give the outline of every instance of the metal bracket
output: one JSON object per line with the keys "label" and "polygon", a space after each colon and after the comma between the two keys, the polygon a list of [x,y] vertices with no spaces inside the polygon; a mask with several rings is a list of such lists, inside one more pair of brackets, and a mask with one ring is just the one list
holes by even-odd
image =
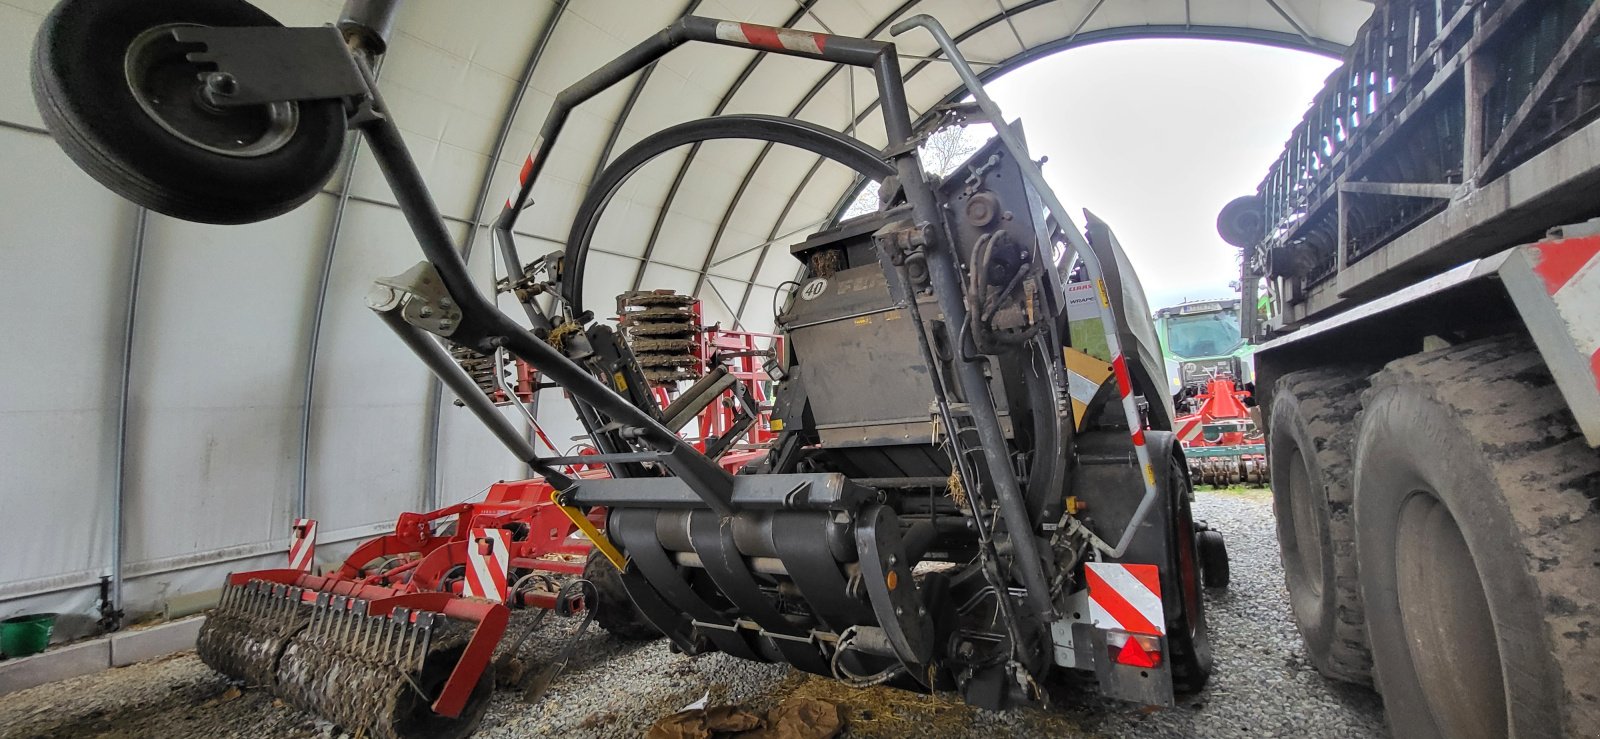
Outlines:
{"label": "metal bracket", "polygon": [[450,296],[432,263],[424,261],[398,276],[377,279],[366,297],[368,307],[375,311],[387,312],[399,309],[401,318],[407,323],[442,337],[452,336],[460,325],[463,311]]}
{"label": "metal bracket", "polygon": [[188,53],[187,58],[191,62],[214,64],[217,70],[207,75],[209,101],[220,106],[236,106],[299,100],[363,98],[369,95],[369,90],[339,31],[331,26],[306,28],[199,26],[181,26],[172,30],[173,38],[181,43],[203,45],[205,50]]}

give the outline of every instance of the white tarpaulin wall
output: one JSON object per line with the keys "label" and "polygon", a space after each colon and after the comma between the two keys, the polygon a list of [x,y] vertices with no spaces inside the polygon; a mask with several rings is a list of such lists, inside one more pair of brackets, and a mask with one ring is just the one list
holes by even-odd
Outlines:
{"label": "white tarpaulin wall", "polygon": [[[0,296],[0,509],[7,517],[0,560],[0,617],[30,611],[62,611],[61,635],[92,629],[101,576],[122,575],[125,607],[133,616],[159,611],[175,596],[217,588],[224,571],[282,565],[291,518],[319,518],[319,556],[326,561],[392,524],[396,513],[464,500],[522,467],[446,395],[436,408],[427,372],[362,304],[372,279],[402,272],[421,257],[370,155],[359,153],[347,183],[337,176],[324,193],[291,214],[245,227],[201,226],[138,211],[81,174],[45,135],[29,91],[27,60],[49,0],[0,0]],[[460,244],[476,221],[494,217],[553,98],[561,89],[684,13],[885,39],[891,21],[926,12],[940,19],[989,75],[1073,44],[1148,36],[1225,38],[1339,53],[1372,9],[1365,0],[659,0],[480,0],[470,3],[411,0],[380,72],[386,99]],[[836,213],[855,175],[800,151],[748,142],[716,142],[659,157],[631,180],[607,210],[587,271],[591,307],[602,311],[612,295],[638,286],[695,292],[710,320],[768,331],[775,292],[797,269],[785,249]],[[664,126],[711,114],[751,112],[798,117],[885,143],[870,76],[826,64],[723,47],[692,44],[576,110],[518,225],[525,259],[562,247],[571,216],[599,165]],[[953,93],[958,81],[920,31],[900,40],[909,101],[920,115]],[[331,23],[340,9],[333,0],[263,0],[259,4],[289,26]],[[540,397],[540,422],[561,447],[580,431],[558,390]],[[480,223],[469,264],[488,290],[492,249]]]}

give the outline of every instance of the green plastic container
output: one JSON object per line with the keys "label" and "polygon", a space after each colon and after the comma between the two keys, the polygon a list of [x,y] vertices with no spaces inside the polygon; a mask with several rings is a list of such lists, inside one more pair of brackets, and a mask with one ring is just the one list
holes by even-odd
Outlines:
{"label": "green plastic container", "polygon": [[24,657],[42,652],[48,644],[57,613],[43,613],[17,616],[0,621],[0,652],[9,657]]}

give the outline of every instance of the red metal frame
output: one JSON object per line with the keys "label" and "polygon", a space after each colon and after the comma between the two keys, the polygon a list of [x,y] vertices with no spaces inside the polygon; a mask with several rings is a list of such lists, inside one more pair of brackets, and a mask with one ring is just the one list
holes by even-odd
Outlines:
{"label": "red metal frame", "polygon": [[[578,534],[578,527],[550,500],[554,489],[541,478],[495,483],[482,502],[457,504],[427,513],[401,513],[392,532],[361,544],[332,574],[316,575],[293,569],[258,570],[229,574],[227,585],[242,586],[256,580],[298,588],[301,602],[315,603],[321,593],[349,598],[344,607],[353,609],[356,598],[367,603],[366,615],[376,617],[388,616],[397,608],[425,611],[476,623],[467,646],[431,709],[450,718],[460,714],[505,630],[511,608],[557,608],[558,592],[523,591],[504,604],[463,596],[461,580],[446,580],[456,567],[467,565],[468,532],[475,528],[506,528],[523,535],[511,543],[511,568],[565,575],[582,575],[585,563],[544,557],[554,554],[587,556],[593,545]],[[731,472],[766,453],[765,449],[734,451],[718,461]],[[607,471],[599,466],[574,473],[577,477],[591,479],[607,477]],[[372,563],[397,557],[406,561],[378,572],[368,568]],[[604,526],[606,510],[595,508],[586,517],[599,528]],[[439,522],[455,518],[453,534],[434,534]],[[575,612],[587,605],[580,600],[564,604]]]}
{"label": "red metal frame", "polygon": [[1250,420],[1249,408],[1246,402],[1251,396],[1250,392],[1237,386],[1233,378],[1225,376],[1211,378],[1203,390],[1194,396],[1197,400],[1195,412],[1177,417],[1175,422],[1180,440],[1184,446],[1236,446],[1260,443],[1259,435],[1253,438],[1242,430],[1225,431],[1216,439],[1207,439],[1203,432],[1206,425],[1217,421],[1232,420]]}
{"label": "red metal frame", "polygon": [[[764,357],[784,357],[785,338],[778,334],[723,329],[719,325],[703,326],[702,301],[696,300],[690,308],[702,330],[695,335],[695,344],[690,352],[698,361],[697,370],[702,374],[711,371],[713,363],[721,363],[740,382],[744,383],[759,409],[757,421],[748,429],[744,445],[749,446],[763,446],[773,441],[777,434],[770,424],[771,379],[764,367]],[[699,416],[694,433],[687,437],[702,451],[706,440],[722,436],[735,426],[739,418],[737,410],[727,397],[708,406]],[[653,394],[662,409],[670,404],[675,391],[665,387],[654,387]],[[759,345],[762,340],[768,340],[768,348],[763,350]]]}
{"label": "red metal frame", "polygon": [[[586,607],[580,600],[560,604],[557,592],[527,591],[513,594],[505,605],[462,595],[462,579],[452,579],[451,573],[466,565],[470,530],[499,528],[512,531],[510,569],[582,576],[585,563],[550,555],[588,555],[594,546],[552,500],[553,488],[541,478],[495,483],[481,502],[459,503],[426,513],[401,512],[392,532],[361,543],[337,568],[323,576],[291,569],[260,570],[230,574],[227,584],[238,587],[259,580],[299,589],[301,602],[315,603],[321,593],[349,598],[344,607],[354,608],[354,598],[366,602],[367,616],[388,616],[397,608],[434,612],[477,624],[464,652],[432,707],[440,715],[458,717],[504,632],[510,608],[556,608],[559,604],[575,611]],[[770,339],[778,357],[784,349],[782,336],[725,330],[712,326],[699,333],[695,354],[704,364],[723,361],[761,407],[759,420],[748,432],[748,445],[723,455],[717,462],[732,473],[767,453],[763,446],[775,437],[769,421],[767,378],[761,359],[772,354],[756,346],[761,339]],[[698,419],[699,442],[727,433],[738,417],[727,399],[709,405]],[[530,402],[537,389],[537,374],[519,360],[513,392],[523,403]],[[605,466],[597,464],[570,467],[568,474],[587,479],[608,477]],[[586,515],[596,528],[604,528],[606,510],[595,508]],[[664,407],[671,398],[665,389],[658,388],[656,396]],[[492,398],[498,403],[511,402],[498,390]],[[450,533],[437,533],[454,519]],[[592,448],[584,448],[579,455],[597,454]]]}
{"label": "red metal frame", "polygon": [[[747,444],[764,445],[771,442],[776,435],[770,424],[770,395],[768,386],[771,381],[763,365],[763,358],[768,356],[783,357],[785,337],[775,334],[725,330],[714,325],[701,332],[696,354],[706,363],[716,356],[739,381],[745,383],[759,409],[758,418],[748,431]],[[738,417],[734,408],[726,402],[713,403],[699,418],[698,431],[701,440],[720,436],[732,428]],[[763,339],[769,340],[769,351],[760,348],[757,343]]]}

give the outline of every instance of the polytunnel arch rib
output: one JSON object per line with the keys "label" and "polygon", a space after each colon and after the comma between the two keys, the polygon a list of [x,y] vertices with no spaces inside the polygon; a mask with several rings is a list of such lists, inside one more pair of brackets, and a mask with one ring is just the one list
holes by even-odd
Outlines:
{"label": "polytunnel arch rib", "polygon": [[[1313,45],[1297,34],[1233,26],[1148,25],[1110,28],[1079,33],[1030,48],[981,71],[978,76],[985,82],[1046,56],[1079,47],[1119,40],[1144,39],[1188,39],[1242,42],[1308,52],[1335,58],[1341,57],[1348,51],[1348,46],[1326,39],[1316,38]],[[747,280],[735,317],[742,320],[757,278],[798,195],[804,191],[825,160],[817,159],[795,188],[773,226]],[[865,182],[859,177],[848,186],[830,211],[828,223],[836,223],[854,195]],[[921,126],[942,106],[959,100],[967,95],[965,88],[958,86],[918,117],[916,125]],[[995,14],[953,37],[958,44],[1005,20],[1005,15]],[[942,50],[935,49],[929,56],[910,67],[901,78],[907,82],[942,56]],[[1014,20],[1021,13],[1049,4],[1055,0],[1031,0],[1007,11]],[[878,109],[880,100],[874,99],[854,117],[852,125],[859,125]],[[743,182],[748,183],[761,163],[760,157],[746,174]],[[726,224],[737,204],[736,198],[722,218]]]}
{"label": "polytunnel arch rib", "polygon": [[[733,214],[754,176],[773,147],[770,143],[762,148],[737,187],[707,247],[707,252],[691,295],[697,295],[705,283],[719,244]],[[792,118],[799,115],[832,80],[844,69],[844,65],[833,65],[827,73],[814,84],[787,115]],[[872,38],[882,33],[892,23],[917,5],[922,0],[906,0],[867,32],[864,37]],[[753,271],[745,287],[745,293],[734,316],[734,321],[742,321],[743,311],[757,274]],[[792,196],[786,203],[768,238],[769,242],[774,239],[793,204]],[[810,180],[825,159],[819,158],[804,178],[802,186]],[[670,207],[673,191],[669,193],[661,211],[663,217]],[[757,263],[757,270],[771,246],[768,242],[763,249]],[[1050,2],[1054,0],[1032,0],[1036,2]],[[864,119],[856,118],[856,124]],[[802,191],[796,188],[794,195]],[[637,279],[634,289],[638,289]]]}
{"label": "polytunnel arch rib", "polygon": [[[625,121],[629,118],[637,102],[652,76],[660,61],[648,65],[639,74],[623,106],[612,125],[588,181],[594,182],[608,164],[613,151],[623,129]],[[690,0],[678,16],[680,18],[694,14],[703,0]]]}
{"label": "polytunnel arch rib", "polygon": [[[670,205],[675,198],[699,149],[699,145],[695,144],[691,148],[672,181],[656,217],[632,283],[631,289],[638,290],[668,215]],[[760,51],[747,64],[711,112],[710,116],[720,116],[731,103],[734,96],[754,72],[757,67],[767,56],[769,52]],[[804,18],[820,0],[795,0],[798,7],[782,24],[780,28],[790,28]],[[619,118],[618,127],[622,127],[626,121]]]}
{"label": "polytunnel arch rib", "polygon": [[[735,313],[735,320],[741,320],[758,275],[791,208],[825,161],[820,157],[812,165],[790,196],[768,235],[768,239],[753,267]],[[770,147],[764,149],[745,175],[733,199],[725,212],[708,252],[707,263],[702,271],[700,280],[704,279],[717,243],[747,185],[751,181]],[[958,44],[1008,17],[1012,18],[1036,7],[1050,3],[1055,0],[1031,0],[983,21],[954,37]],[[869,37],[879,35],[900,16],[914,7],[921,0],[908,0],[871,30]],[[794,116],[799,114],[841,68],[836,65],[800,102],[789,115]],[[857,126],[879,107],[879,99],[875,97],[850,123],[849,128]],[[908,81],[932,62],[923,59],[902,75],[902,82]],[[857,188],[862,180],[858,179],[847,189],[847,193]],[[830,220],[835,219],[840,211],[837,207],[830,215]],[[920,124],[931,112],[917,116]],[[936,48],[931,56],[935,59],[940,52]]]}
{"label": "polytunnel arch rib", "polygon": [[731,139],[762,140],[769,146],[780,143],[801,148],[865,174],[886,177],[894,172],[876,150],[859,141],[831,129],[791,118],[745,114],[707,117],[679,124],[647,136],[617,157],[591,185],[578,209],[567,241],[564,262],[568,265],[563,277],[563,291],[571,313],[580,314],[584,311],[583,288],[589,246],[608,203],[630,176],[661,154],[684,145],[697,145],[708,140]]}

